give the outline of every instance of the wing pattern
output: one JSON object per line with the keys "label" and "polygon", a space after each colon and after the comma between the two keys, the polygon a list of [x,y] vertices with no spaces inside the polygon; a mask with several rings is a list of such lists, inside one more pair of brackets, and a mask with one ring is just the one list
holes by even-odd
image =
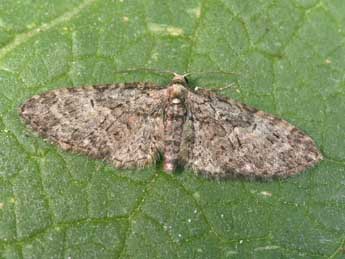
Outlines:
{"label": "wing pattern", "polygon": [[106,160],[118,168],[141,167],[154,162],[162,149],[164,128],[163,124],[164,96],[166,89],[147,83],[131,83],[127,84],[102,85],[74,88],[67,88],[50,91],[33,97],[22,106],[21,115],[31,128],[50,141],[57,144],[63,149],[85,154],[95,158]]}
{"label": "wing pattern", "polygon": [[187,146],[182,149],[187,150],[188,155],[184,154],[185,159],[184,163],[198,173],[214,178],[231,178],[235,177],[258,178],[286,177],[302,171],[318,162],[322,157],[311,138],[286,121],[233,100],[223,98],[205,90],[194,92],[189,91],[187,101],[189,109],[189,119],[193,134],[190,141],[185,141]]}

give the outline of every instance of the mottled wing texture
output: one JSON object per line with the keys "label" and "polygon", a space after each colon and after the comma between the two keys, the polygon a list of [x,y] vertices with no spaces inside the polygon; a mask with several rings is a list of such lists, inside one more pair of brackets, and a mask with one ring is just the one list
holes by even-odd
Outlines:
{"label": "mottled wing texture", "polygon": [[153,163],[162,149],[164,129],[163,121],[164,99],[164,94],[166,90],[148,83],[131,83],[127,84],[103,85],[74,88],[66,88],[50,91],[31,98],[21,108],[21,116],[32,129],[48,140],[59,145],[63,149],[88,155],[94,158],[106,160],[116,167],[121,168],[141,167]]}
{"label": "mottled wing texture", "polygon": [[189,123],[193,133],[185,134],[189,136],[185,142],[188,147],[184,147],[185,153],[185,164],[199,174],[203,174],[209,177],[218,179],[239,177],[252,178],[283,178],[303,171],[307,168],[312,166],[323,158],[312,139],[301,131],[286,121],[233,100],[223,98],[205,90],[194,92],[189,92],[187,99],[187,105],[189,109]]}

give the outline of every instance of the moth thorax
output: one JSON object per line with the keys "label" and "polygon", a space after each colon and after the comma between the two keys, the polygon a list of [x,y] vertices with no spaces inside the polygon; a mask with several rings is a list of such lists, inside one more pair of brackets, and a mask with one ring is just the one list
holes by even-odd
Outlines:
{"label": "moth thorax", "polygon": [[169,92],[168,90],[169,95],[169,99],[173,101],[177,99],[184,99],[184,95],[186,94],[186,90],[184,86],[180,84],[172,84],[169,88]]}

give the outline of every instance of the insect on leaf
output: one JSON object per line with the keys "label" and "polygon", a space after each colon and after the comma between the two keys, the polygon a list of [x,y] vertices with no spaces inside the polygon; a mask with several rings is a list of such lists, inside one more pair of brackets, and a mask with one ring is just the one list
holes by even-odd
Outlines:
{"label": "insect on leaf", "polygon": [[313,140],[297,128],[285,121],[236,101],[222,97],[206,90],[189,90],[185,76],[175,74],[170,85],[163,87],[148,83],[134,83],[99,85],[53,90],[31,98],[21,108],[21,116],[30,127],[46,139],[59,145],[62,149],[84,154],[107,161],[117,168],[130,168],[147,166],[156,162],[161,152],[164,157],[164,170],[168,173],[174,172],[178,165],[190,168],[195,172],[213,178],[221,179],[237,177],[258,178],[286,177],[301,172],[317,163],[322,157]]}

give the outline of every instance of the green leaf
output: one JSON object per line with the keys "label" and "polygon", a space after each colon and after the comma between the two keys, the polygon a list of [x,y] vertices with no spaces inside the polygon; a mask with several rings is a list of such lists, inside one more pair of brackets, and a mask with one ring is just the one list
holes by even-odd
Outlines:
{"label": "green leaf", "polygon": [[[1,0],[0,9],[0,258],[206,258],[340,258],[344,256],[345,244],[345,67],[344,54],[345,1],[340,0],[291,0],[287,1],[213,0],[206,1],[92,0],[21,1]],[[192,76],[192,86],[219,87],[235,82],[236,87],[222,92],[227,95],[290,121],[314,138],[325,158],[318,166],[300,175],[286,180],[266,182],[231,181],[221,182],[207,180],[186,171],[173,175],[164,174],[160,165],[138,171],[116,170],[101,162],[61,151],[28,131],[19,118],[18,107],[31,96],[52,89],[68,86],[142,80],[166,84],[169,78],[143,72],[118,74],[114,71],[144,67],[176,71],[213,71],[238,72],[237,76],[206,74]]]}

